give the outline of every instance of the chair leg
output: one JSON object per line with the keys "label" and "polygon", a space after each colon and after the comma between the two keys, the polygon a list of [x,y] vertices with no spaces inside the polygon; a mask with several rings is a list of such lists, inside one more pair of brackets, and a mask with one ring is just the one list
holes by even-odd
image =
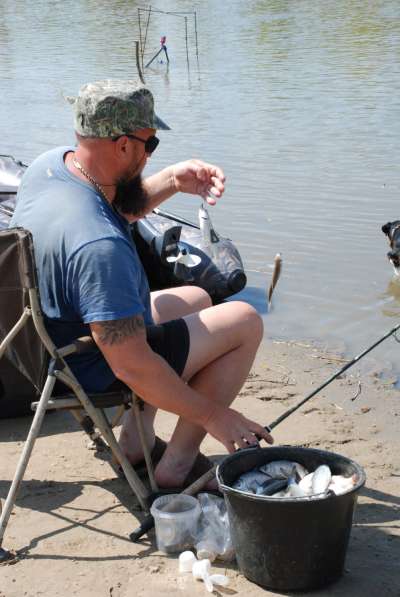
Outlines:
{"label": "chair leg", "polygon": [[140,412],[140,400],[137,396],[133,394],[132,407],[133,407],[135,416],[140,439],[142,446],[150,483],[152,489],[155,493],[159,491],[159,489],[155,479],[154,472],[153,464],[150,451],[148,447],[145,435],[143,425],[143,421]]}
{"label": "chair leg", "polygon": [[31,455],[33,450],[34,444],[38,436],[46,410],[47,404],[52,394],[56,378],[50,374],[47,379],[35,414],[21,455],[18,463],[16,472],[10,488],[1,514],[0,523],[0,547],[1,549],[4,534],[13,508],[16,500],[17,495]]}
{"label": "chair leg", "polygon": [[103,412],[99,409],[96,413],[96,418],[95,422],[110,447],[113,455],[120,464],[127,480],[132,490],[136,495],[141,506],[144,511],[149,512],[149,507],[148,498],[150,497],[149,493],[127,458],[121,449],[117,441],[108,421]]}
{"label": "chair leg", "polygon": [[123,415],[124,415],[126,408],[125,404],[121,404],[118,408],[111,422],[111,427],[112,429],[118,425],[121,420]]}
{"label": "chair leg", "polygon": [[78,410],[70,409],[69,411],[76,420],[81,426],[92,442],[96,451],[101,452],[109,450],[109,448],[102,438],[99,432],[95,431],[95,426],[91,418],[85,413],[83,409]]}
{"label": "chair leg", "polygon": [[64,371],[56,371],[57,377],[66,385],[71,388],[81,403],[83,407],[96,426],[100,431],[108,444],[115,458],[120,464],[131,488],[135,494],[143,510],[148,512],[150,494],[136,473],[120,447],[111,428],[107,419],[101,411],[94,406],[67,366]]}

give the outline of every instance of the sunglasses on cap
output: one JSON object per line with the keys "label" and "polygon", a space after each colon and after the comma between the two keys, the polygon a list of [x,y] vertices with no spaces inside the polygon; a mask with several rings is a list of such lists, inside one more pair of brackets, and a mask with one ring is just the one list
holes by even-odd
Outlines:
{"label": "sunglasses on cap", "polygon": [[152,154],[157,147],[159,143],[159,138],[155,136],[154,135],[149,137],[145,140],[141,138],[131,134],[124,134],[126,135],[121,135],[112,139],[113,141],[117,141],[120,137],[124,136],[140,141],[144,143],[145,149],[145,153],[150,154]]}

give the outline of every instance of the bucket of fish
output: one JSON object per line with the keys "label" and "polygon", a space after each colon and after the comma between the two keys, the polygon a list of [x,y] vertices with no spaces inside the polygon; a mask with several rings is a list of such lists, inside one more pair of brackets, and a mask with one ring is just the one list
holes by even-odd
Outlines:
{"label": "bucket of fish", "polygon": [[365,483],[366,478],[364,470],[356,462],[337,454],[321,450],[293,447],[273,447],[241,450],[227,457],[217,468],[217,479],[226,501],[233,543],[241,572],[250,580],[264,587],[285,591],[308,590],[324,586],[338,579],[342,575],[358,492]]}

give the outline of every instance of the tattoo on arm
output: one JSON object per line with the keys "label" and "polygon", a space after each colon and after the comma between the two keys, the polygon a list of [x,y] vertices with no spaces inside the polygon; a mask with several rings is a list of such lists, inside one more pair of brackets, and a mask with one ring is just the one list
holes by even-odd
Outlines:
{"label": "tattoo on arm", "polygon": [[130,337],[140,334],[145,328],[143,317],[139,315],[132,317],[109,321],[98,322],[102,329],[99,335],[99,340],[104,344],[112,345],[121,343]]}

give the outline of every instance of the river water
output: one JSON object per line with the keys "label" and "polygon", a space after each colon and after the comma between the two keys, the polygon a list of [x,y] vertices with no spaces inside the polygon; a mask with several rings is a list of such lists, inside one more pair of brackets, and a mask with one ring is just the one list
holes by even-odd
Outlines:
{"label": "river water", "polygon": [[[2,139],[0,153],[8,153],[29,163],[35,156],[53,146],[73,142],[71,110],[63,97],[74,94],[84,82],[111,77],[136,77],[134,42],[147,31],[144,64],[158,51],[160,37],[166,34],[170,65],[161,54],[145,72],[146,82],[154,92],[158,112],[173,130],[160,133],[161,145],[148,164],[148,173],[187,157],[197,157],[220,164],[227,176],[226,195],[211,212],[216,230],[237,242],[250,280],[241,296],[255,305],[264,316],[267,338],[318,341],[321,345],[358,353],[396,324],[400,313],[400,287],[386,258],[387,242],[380,229],[386,221],[399,219],[400,156],[399,91],[400,5],[398,0],[257,0],[204,1],[166,0],[154,6],[147,26],[148,6],[131,0],[36,0],[0,0],[0,130]],[[374,361],[399,371],[399,348],[392,338],[375,351]],[[171,199],[165,207],[191,219],[197,219],[198,198],[182,196]],[[284,269],[273,298],[273,308],[267,314],[266,293],[271,277],[274,255],[282,252]],[[197,54],[193,10],[197,17],[198,58]],[[185,15],[162,14],[157,11],[189,13]],[[188,52],[185,43],[185,22],[187,26]]]}

